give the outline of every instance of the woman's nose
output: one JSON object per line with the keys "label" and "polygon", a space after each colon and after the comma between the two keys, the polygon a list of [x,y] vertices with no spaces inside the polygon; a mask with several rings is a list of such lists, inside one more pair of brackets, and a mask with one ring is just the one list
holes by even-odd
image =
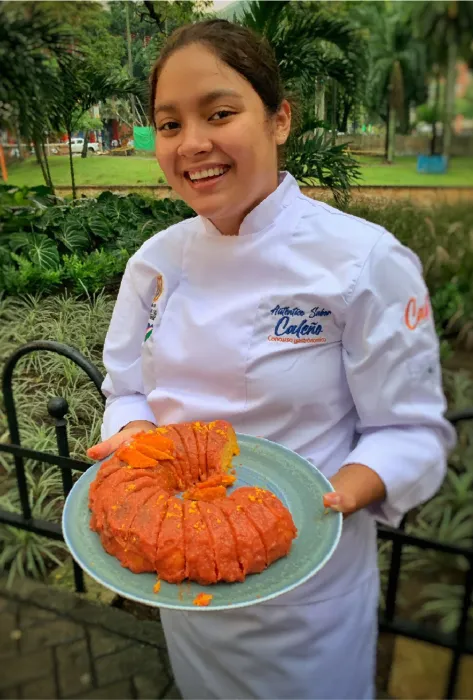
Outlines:
{"label": "woman's nose", "polygon": [[206,130],[198,127],[191,127],[189,126],[182,129],[181,134],[181,141],[178,147],[178,155],[185,157],[192,157],[200,153],[206,153],[212,151],[212,144],[206,133]]}

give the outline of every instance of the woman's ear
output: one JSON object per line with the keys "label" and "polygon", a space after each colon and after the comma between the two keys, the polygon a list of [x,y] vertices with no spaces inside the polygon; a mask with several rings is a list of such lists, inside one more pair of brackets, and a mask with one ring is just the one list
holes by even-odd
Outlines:
{"label": "woman's ear", "polygon": [[274,118],[275,120],[275,132],[276,142],[278,146],[284,145],[289,137],[291,126],[291,108],[289,103],[285,98],[282,102],[280,107]]}

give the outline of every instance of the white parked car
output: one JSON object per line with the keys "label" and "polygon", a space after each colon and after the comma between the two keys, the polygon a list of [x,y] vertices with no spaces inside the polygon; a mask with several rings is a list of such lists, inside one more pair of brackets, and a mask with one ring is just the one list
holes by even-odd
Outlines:
{"label": "white parked car", "polygon": [[[82,153],[84,142],[84,138],[71,138],[72,153]],[[97,153],[99,150],[99,144],[95,142],[89,142],[87,147],[89,152]],[[68,146],[68,141],[67,144]]]}

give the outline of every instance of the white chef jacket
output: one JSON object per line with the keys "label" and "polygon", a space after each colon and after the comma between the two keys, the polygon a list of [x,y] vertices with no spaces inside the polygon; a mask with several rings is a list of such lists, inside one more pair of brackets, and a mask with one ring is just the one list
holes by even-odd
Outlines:
{"label": "white chef jacket", "polygon": [[131,420],[145,419],[160,424],[219,418],[231,421],[237,431],[267,438],[298,452],[330,477],[347,463],[363,463],[378,473],[387,488],[386,500],[347,518],[339,547],[328,564],[311,580],[283,597],[288,605],[318,601],[346,593],[371,576],[377,567],[375,519],[397,527],[404,513],[433,496],[444,478],[447,451],[455,444],[454,430],[445,419],[438,344],[427,292],[418,258],[383,228],[303,196],[293,176],[283,172],[277,189],[245,217],[238,236],[222,236],[210,221],[198,216],[157,233],[128,261],[104,347],[104,364],[108,372],[102,388],[107,398],[102,434],[105,439]]}

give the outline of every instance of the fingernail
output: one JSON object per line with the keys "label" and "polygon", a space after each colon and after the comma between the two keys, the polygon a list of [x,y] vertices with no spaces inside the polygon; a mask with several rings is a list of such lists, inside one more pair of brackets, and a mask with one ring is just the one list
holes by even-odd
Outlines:
{"label": "fingernail", "polygon": [[340,504],[341,500],[340,496],[338,494],[334,493],[330,493],[325,495],[325,501],[331,505],[331,506],[338,505]]}

